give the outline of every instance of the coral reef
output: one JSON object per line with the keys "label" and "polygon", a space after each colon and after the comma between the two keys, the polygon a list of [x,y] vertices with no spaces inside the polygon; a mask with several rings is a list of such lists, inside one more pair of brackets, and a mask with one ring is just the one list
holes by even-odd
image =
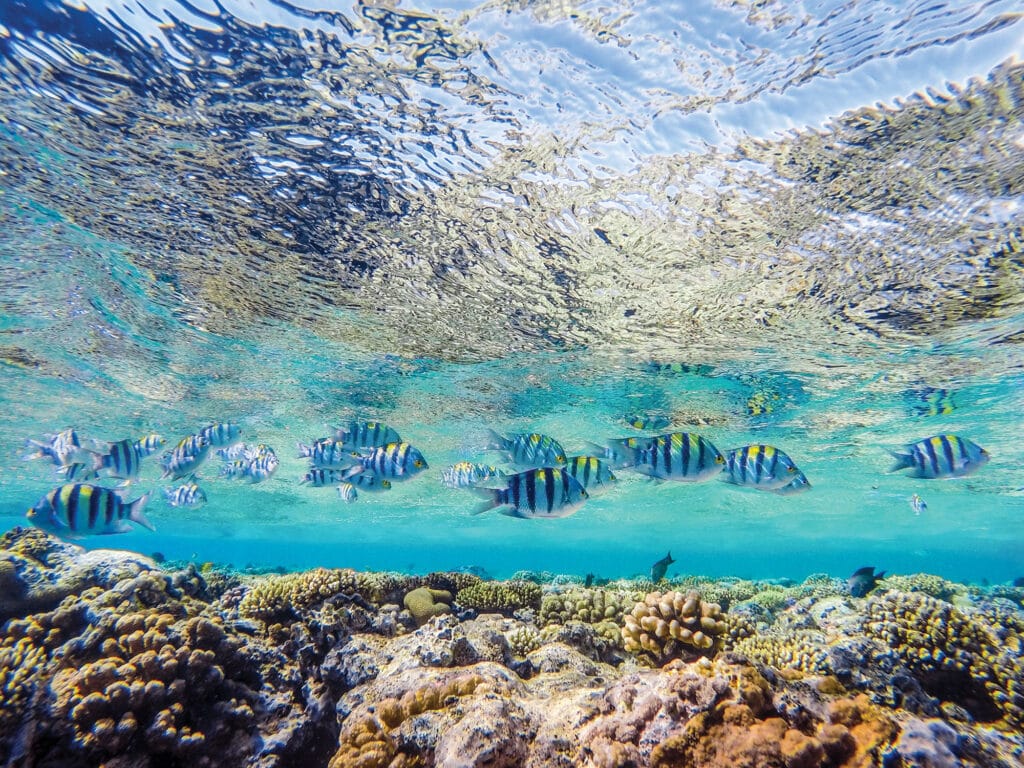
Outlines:
{"label": "coral reef", "polygon": [[719,605],[702,601],[699,593],[695,589],[684,594],[676,591],[650,593],[625,616],[622,631],[624,646],[627,651],[644,653],[660,664],[681,654],[685,647],[700,651],[713,650],[717,638],[728,633],[728,626],[722,619],[722,613]]}
{"label": "coral reef", "polygon": [[590,589],[557,577],[494,583],[461,572],[413,577],[335,569],[245,577],[189,566],[168,572],[133,554],[75,548],[35,531],[15,531],[0,537],[0,583],[9,615],[0,633],[0,764],[13,768],[46,767],[168,768],[234,765],[256,768],[491,766],[614,768],[762,766],[769,768],[1013,768],[1024,753],[1024,617],[1017,603],[992,590],[951,588],[956,605],[918,591],[885,593],[854,601],[825,576],[794,585],[731,580],[697,582],[732,602],[728,614],[698,590],[642,593],[643,581]]}
{"label": "coral reef", "polygon": [[483,612],[497,612],[509,615],[518,609],[539,607],[542,595],[542,588],[537,584],[527,581],[511,581],[507,582],[480,582],[457,592],[456,600],[461,606]]}

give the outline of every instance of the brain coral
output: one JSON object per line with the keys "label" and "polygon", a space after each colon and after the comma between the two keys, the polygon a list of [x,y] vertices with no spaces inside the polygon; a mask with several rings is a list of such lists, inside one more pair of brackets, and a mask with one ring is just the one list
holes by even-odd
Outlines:
{"label": "brain coral", "polygon": [[511,581],[507,582],[482,582],[459,591],[456,599],[461,606],[482,611],[494,611],[508,614],[522,608],[537,607],[541,602],[542,589],[539,585],[525,581]]}
{"label": "brain coral", "polygon": [[684,594],[676,591],[650,593],[625,616],[622,634],[625,649],[630,652],[647,654],[659,664],[679,655],[686,645],[698,651],[714,648],[717,638],[728,633],[728,627],[723,619],[720,607],[714,603],[703,602],[695,589]]}

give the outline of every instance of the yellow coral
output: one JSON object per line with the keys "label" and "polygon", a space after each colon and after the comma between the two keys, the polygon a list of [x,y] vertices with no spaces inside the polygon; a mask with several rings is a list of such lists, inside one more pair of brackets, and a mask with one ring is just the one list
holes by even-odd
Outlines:
{"label": "yellow coral", "polygon": [[648,654],[660,662],[678,655],[684,645],[699,650],[708,650],[714,648],[717,638],[727,633],[728,627],[723,619],[719,604],[703,602],[698,591],[692,590],[684,594],[676,591],[650,593],[624,617],[624,624],[621,631],[625,649],[631,652]]}
{"label": "yellow coral", "polygon": [[422,625],[434,616],[451,612],[450,604],[453,599],[451,593],[445,590],[440,590],[424,587],[420,587],[409,592],[403,599],[403,603],[413,616],[418,625]]}
{"label": "yellow coral", "polygon": [[509,613],[521,608],[538,606],[541,600],[542,590],[539,585],[525,581],[511,581],[507,582],[482,582],[458,591],[457,600],[460,605],[482,611],[493,611]]}
{"label": "yellow coral", "polygon": [[805,674],[824,675],[831,671],[824,634],[817,632],[805,630],[786,635],[750,636],[736,643],[733,650],[750,659],[780,670],[794,670]]}

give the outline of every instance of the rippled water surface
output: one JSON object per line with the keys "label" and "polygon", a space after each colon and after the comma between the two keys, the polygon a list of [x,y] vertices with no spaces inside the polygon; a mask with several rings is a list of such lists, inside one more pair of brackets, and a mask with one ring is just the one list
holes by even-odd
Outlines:
{"label": "rippled water surface", "polygon": [[[171,509],[155,494],[148,513],[159,529],[87,541],[184,558],[295,567],[317,564],[421,570],[477,565],[498,576],[523,568],[616,576],[644,572],[671,547],[679,572],[798,577],[821,570],[842,576],[863,565],[997,582],[1024,574],[1024,351],[1024,29],[1018,3],[746,2],[368,2],[327,7],[283,2],[26,2],[0,2],[0,521],[6,529],[57,482],[50,466],[21,460],[24,440],[72,425],[89,437],[111,441],[155,431],[176,440],[212,420],[232,420],[280,454],[282,466],[271,480],[250,487],[219,479],[215,461],[199,470],[210,503],[198,510]],[[439,485],[440,472],[453,461],[500,458],[480,451],[488,429],[550,433],[573,454],[602,439],[637,434],[621,417],[634,412],[656,414],[727,449],[750,443],[776,444],[794,458],[813,484],[810,492],[783,497],[721,483],[655,483],[625,471],[618,487],[560,521],[471,514],[477,498]],[[387,494],[343,504],[332,490],[301,487],[296,446],[351,418],[383,419],[424,452],[431,469]],[[890,448],[948,431],[988,448],[993,460],[970,478],[942,482],[888,474]],[[154,456],[137,487],[161,488]],[[908,502],[916,492],[929,506],[917,515]]]}

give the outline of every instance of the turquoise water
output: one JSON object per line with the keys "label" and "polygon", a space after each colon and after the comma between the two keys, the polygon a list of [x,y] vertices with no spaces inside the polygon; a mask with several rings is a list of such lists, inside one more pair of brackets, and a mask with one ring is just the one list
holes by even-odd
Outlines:
{"label": "turquoise water", "polygon": [[[167,2],[95,7],[0,5],[0,283],[0,527],[23,525],[25,510],[56,485],[52,465],[22,461],[24,441],[74,425],[84,436],[113,441],[157,431],[173,442],[215,419],[239,423],[246,441],[270,444],[282,462],[270,481],[247,486],[220,479],[213,458],[198,471],[210,503],[195,511],[166,506],[155,455],[129,494],[154,489],[147,513],[158,529],[83,541],[180,559],[295,569],[321,565],[423,572],[473,566],[501,578],[523,569],[614,577],[641,574],[671,549],[676,573],[798,579],[817,571],[845,576],[861,566],[992,584],[1024,575],[1024,353],[1022,25],[1013,3],[927,5],[901,11],[879,3],[768,4],[707,2],[685,7],[641,2],[620,6],[523,4],[349,5],[318,13],[284,3],[217,8]],[[787,498],[719,482],[661,484],[622,470],[618,487],[557,521],[472,514],[477,497],[440,486],[440,472],[456,460],[500,461],[481,451],[487,431],[548,433],[576,454],[592,442],[638,434],[621,417],[653,412],[725,449],[761,442],[784,449],[810,478],[812,490]],[[299,486],[305,465],[294,449],[350,419],[380,419],[425,453],[430,469],[387,493],[343,504],[332,489]],[[968,478],[926,481],[889,473],[889,449],[941,433],[957,433],[986,447],[993,460]],[[909,504],[916,493],[928,503],[920,515]]]}

